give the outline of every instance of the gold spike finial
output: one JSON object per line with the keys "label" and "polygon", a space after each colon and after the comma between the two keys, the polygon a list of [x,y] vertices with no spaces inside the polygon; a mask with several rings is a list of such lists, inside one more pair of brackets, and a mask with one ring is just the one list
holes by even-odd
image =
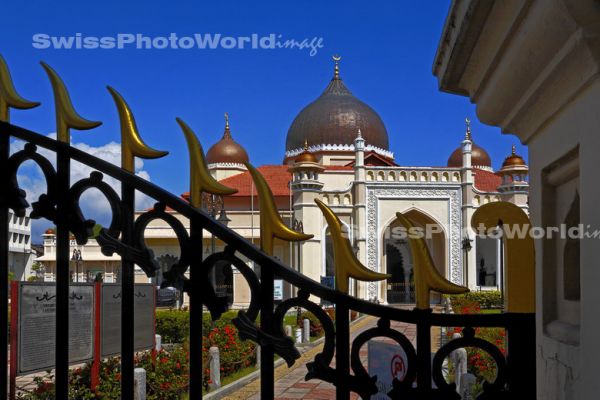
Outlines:
{"label": "gold spike finial", "polygon": [[514,156],[516,155],[516,146],[514,145],[512,145],[511,151],[511,155]]}
{"label": "gold spike finial", "polygon": [[279,214],[271,191],[263,176],[249,163],[244,163],[251,175],[257,190],[259,199],[260,217],[260,239],[261,249],[272,257],[274,248],[274,239],[277,238],[286,241],[302,241],[310,239],[314,236],[295,231],[286,225]]}
{"label": "gold spike finial", "polygon": [[[504,237],[505,293],[506,312],[525,313],[535,313],[535,252],[533,239],[530,234],[523,237]],[[501,224],[521,229],[531,226],[531,222],[523,209],[509,202],[493,202],[481,206],[476,209],[471,219],[471,226],[477,233],[482,226],[486,231],[496,228]]]}
{"label": "gold spike finial", "polygon": [[[433,290],[443,294],[461,294],[469,291],[468,288],[454,284],[441,275],[436,268],[426,243],[422,237],[417,238],[409,238],[409,245],[413,257],[415,289],[416,295],[416,309],[430,309],[430,291]],[[402,213],[399,212],[395,214],[400,222],[407,231],[411,231],[415,226],[413,222]]]}
{"label": "gold spike finial", "polygon": [[0,121],[9,122],[10,116],[10,108],[23,109],[30,109],[39,106],[40,102],[35,102],[29,101],[23,98],[17,93],[11,78],[10,72],[4,59],[0,54]]}
{"label": "gold spike finial", "polygon": [[308,151],[308,143],[307,139],[305,139],[304,146],[304,150],[305,152]]}
{"label": "gold spike finial", "polygon": [[41,64],[50,79],[54,94],[55,108],[56,112],[57,136],[58,140],[65,143],[70,143],[70,129],[87,130],[100,126],[103,122],[86,120],[79,115],[75,110],[68,92],[64,83],[60,77],[48,64],[41,62]]}
{"label": "gold spike finial", "polygon": [[466,127],[465,140],[473,141],[472,140],[471,131],[471,127],[470,123],[471,123],[470,119],[468,117],[466,118],[465,119]]}
{"label": "gold spike finial", "polygon": [[227,112],[224,113],[225,123],[225,129],[229,130],[229,116]]}
{"label": "gold spike finial", "polygon": [[332,56],[332,60],[334,61],[334,79],[339,79],[339,61],[341,60],[341,56],[340,56],[336,54]]}
{"label": "gold spike finial", "polygon": [[180,118],[176,118],[177,123],[179,124],[185,136],[189,152],[190,160],[190,203],[195,207],[201,207],[201,193],[205,192],[218,195],[229,195],[237,192],[237,190],[225,186],[221,184],[213,178],[208,169],[205,159],[202,147],[192,129]]}
{"label": "gold spike finial", "polygon": [[134,116],[130,108],[121,95],[114,88],[107,86],[108,90],[112,96],[118,110],[121,130],[121,158],[122,168],[132,173],[135,169],[134,162],[136,157],[148,159],[160,158],[168,154],[168,152],[153,149],[144,143],[139,134]]}
{"label": "gold spike finial", "polygon": [[340,220],[334,212],[320,200],[315,199],[316,203],[321,210],[327,222],[333,243],[333,252],[335,268],[335,281],[336,289],[344,293],[348,293],[348,282],[350,277],[364,281],[379,281],[391,278],[391,275],[378,273],[367,268],[357,259],[352,249],[349,239],[345,237],[342,231],[342,224]]}

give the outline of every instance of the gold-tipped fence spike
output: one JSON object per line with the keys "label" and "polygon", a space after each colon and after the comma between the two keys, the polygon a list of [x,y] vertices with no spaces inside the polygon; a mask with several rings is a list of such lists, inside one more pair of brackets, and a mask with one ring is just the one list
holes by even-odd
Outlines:
{"label": "gold-tipped fence spike", "polygon": [[107,86],[108,90],[111,94],[118,110],[121,130],[121,145],[122,149],[121,154],[122,168],[130,172],[134,172],[135,168],[134,163],[136,157],[147,159],[153,159],[162,157],[167,155],[168,151],[161,151],[153,149],[146,144],[140,137],[133,113],[128,105],[120,94],[114,88]]}
{"label": "gold-tipped fence spike", "polygon": [[269,255],[273,255],[274,239],[277,238],[286,241],[302,241],[310,239],[313,235],[298,232],[288,227],[283,221],[277,210],[273,196],[271,191],[263,176],[249,163],[244,163],[251,175],[257,190],[259,199],[260,215],[260,239],[261,249]]}
{"label": "gold-tipped fence spike", "polygon": [[379,281],[391,278],[391,275],[379,273],[366,268],[357,258],[352,249],[349,239],[343,235],[341,221],[333,211],[320,200],[314,199],[321,210],[327,222],[333,243],[333,250],[335,269],[335,281],[336,289],[348,294],[348,283],[350,277],[363,281]]}
{"label": "gold-tipped fence spike", "polygon": [[[430,309],[430,291],[433,290],[443,294],[459,294],[469,292],[468,288],[463,286],[457,285],[449,281],[443,276],[437,270],[425,241],[423,238],[409,238],[409,245],[413,257],[415,290],[416,294],[416,309]],[[396,213],[398,219],[403,226],[408,231],[415,227],[414,223],[401,212]]]}
{"label": "gold-tipped fence spike", "polygon": [[208,167],[206,163],[204,153],[201,145],[192,129],[180,118],[175,118],[181,128],[185,136],[189,152],[190,160],[190,203],[195,207],[201,207],[201,193],[205,192],[217,195],[230,195],[236,193],[236,189],[230,188],[223,185],[213,178],[209,171]]}
{"label": "gold-tipped fence spike", "polygon": [[50,79],[54,95],[55,108],[56,112],[56,126],[57,139],[62,142],[66,143],[70,143],[70,129],[87,130],[100,126],[103,123],[99,121],[91,121],[83,118],[74,109],[71,99],[64,83],[60,77],[48,64],[41,62],[41,64]]}
{"label": "gold-tipped fence spike", "polygon": [[30,101],[25,99],[18,94],[14,86],[9,69],[3,57],[0,54],[0,121],[9,122],[10,116],[10,108],[23,109],[30,109],[39,106],[39,102]]}
{"label": "gold-tipped fence spike", "polygon": [[[533,239],[529,234],[524,237],[504,237],[505,282],[504,286],[505,294],[505,308],[507,312],[524,313],[535,313],[535,251]],[[511,203],[505,202],[494,202],[480,206],[474,213],[471,220],[472,227],[477,233],[482,227],[487,231],[503,225],[509,225],[513,228],[520,227],[512,230],[520,233],[522,229],[531,226],[529,218],[521,208]]]}

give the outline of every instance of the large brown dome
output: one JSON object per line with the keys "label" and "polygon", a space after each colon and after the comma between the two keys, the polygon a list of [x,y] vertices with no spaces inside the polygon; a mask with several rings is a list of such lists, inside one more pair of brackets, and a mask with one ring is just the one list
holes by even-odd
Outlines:
{"label": "large brown dome", "polygon": [[[474,143],[472,144],[471,165],[474,167],[486,167],[491,168],[492,166],[491,159],[489,155],[486,150]],[[462,158],[462,146],[459,146],[450,156],[447,163],[448,167],[459,168],[463,167]]]}
{"label": "large brown dome", "polygon": [[233,139],[231,135],[227,115],[226,117],[226,124],[224,133],[222,139],[213,145],[208,151],[206,155],[206,160],[208,164],[224,163],[241,164],[245,162],[249,162],[249,158],[247,153],[243,147],[235,141]]}
{"label": "large brown dome", "polygon": [[301,150],[306,140],[310,146],[327,145],[352,145],[359,129],[367,144],[385,150],[389,148],[388,134],[383,122],[377,113],[369,106],[352,95],[339,77],[336,63],[336,73],[323,93],[314,101],[308,105],[296,116],[287,133],[286,146],[286,151]]}

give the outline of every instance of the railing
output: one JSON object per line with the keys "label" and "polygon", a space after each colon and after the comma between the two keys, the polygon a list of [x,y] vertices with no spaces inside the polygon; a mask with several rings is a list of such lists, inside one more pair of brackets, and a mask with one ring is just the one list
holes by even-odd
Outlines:
{"label": "railing", "polygon": [[[336,385],[338,399],[347,399],[351,391],[368,398],[377,391],[373,377],[369,376],[359,358],[359,348],[374,336],[386,336],[398,342],[408,356],[408,370],[404,380],[394,382],[391,398],[458,398],[453,386],[445,382],[442,372],[442,361],[457,347],[472,346],[485,350],[496,360],[498,373],[495,382],[485,386],[484,393],[489,396],[518,395],[522,398],[533,398],[535,392],[534,371],[534,314],[505,313],[494,315],[464,315],[436,314],[428,310],[401,310],[367,302],[326,287],[287,267],[186,201],[114,165],[60,142],[0,121],[0,167],[3,188],[0,192],[0,241],[7,242],[9,208],[21,216],[28,205],[23,191],[19,189],[16,178],[17,169],[25,160],[32,160],[39,165],[47,178],[48,192],[32,203],[32,218],[46,218],[57,223],[57,265],[69,265],[69,237],[59,233],[73,231],[82,245],[85,241],[87,228],[94,225],[80,213],[78,200],[83,191],[93,187],[99,190],[108,198],[113,215],[110,227],[103,230],[98,240],[105,252],[116,252],[125,260],[138,265],[151,277],[157,269],[143,241],[143,231],[151,220],[162,219],[174,229],[181,247],[181,259],[164,274],[169,283],[187,292],[190,297],[190,388],[191,398],[200,398],[202,393],[201,338],[202,304],[206,305],[215,320],[227,309],[228,298],[216,296],[209,279],[211,268],[229,264],[237,268],[248,282],[251,292],[251,302],[248,310],[240,311],[235,321],[242,338],[254,340],[264,349],[281,356],[291,366],[300,355],[292,340],[284,335],[282,325],[286,311],[299,306],[311,311],[323,324],[325,335],[324,349],[307,366],[307,379],[319,379]],[[57,300],[57,324],[56,363],[56,389],[58,398],[68,390],[68,302],[59,296]],[[90,177],[77,182],[64,191],[57,191],[61,179],[50,162],[36,150],[40,147],[56,152],[58,159],[68,159],[82,163],[96,170]],[[245,256],[279,279],[283,279],[299,289],[298,296],[284,301],[276,307],[270,294],[251,268],[242,261],[238,254]],[[117,179],[130,189],[140,191],[156,200],[155,208],[142,214],[134,221],[132,211],[122,197],[104,182],[104,174]],[[122,398],[130,398],[133,391],[133,326],[123,317],[122,336]],[[430,354],[431,344],[431,330],[433,326],[464,327],[464,337],[450,342],[437,351],[432,361]],[[506,329],[508,340],[508,357],[504,356],[494,345],[472,335],[476,327],[498,327]],[[350,343],[348,314],[350,310],[379,318],[377,326],[364,332]],[[203,228],[226,243],[225,251],[211,255],[202,262],[201,232]],[[261,373],[261,399],[274,398],[273,364],[263,365]],[[416,349],[404,335],[390,328],[391,320],[417,325]],[[0,285],[0,340],[6,340],[7,285]],[[133,280],[126,279],[127,271],[123,269],[123,312],[127,308],[133,309]],[[312,295],[337,305],[335,324],[318,304],[310,300]],[[189,235],[182,223],[164,210],[167,206],[189,219],[191,229]],[[9,138],[27,141],[24,150],[9,155]],[[68,294],[68,287],[59,286],[67,270],[57,269],[58,294]],[[6,385],[7,363],[0,364],[0,384]],[[7,246],[1,246],[0,258],[4,267],[8,256]],[[5,346],[0,346],[0,359],[8,360]],[[56,208],[66,211],[62,218],[58,218]],[[260,327],[254,322],[262,312]],[[2,268],[0,275],[6,275],[6,268]],[[190,279],[184,276],[189,267]],[[330,366],[335,356],[335,367]]]}
{"label": "railing", "polygon": [[[395,380],[389,396],[394,399],[459,399],[454,386],[445,381],[442,371],[443,360],[458,347],[476,347],[486,352],[495,360],[497,371],[495,382],[484,384],[482,398],[535,398],[535,332],[532,294],[518,307],[519,313],[508,312],[494,315],[458,315],[433,313],[429,307],[429,291],[446,289],[454,294],[464,290],[436,275],[422,244],[410,243],[415,263],[416,308],[412,310],[397,309],[364,301],[346,294],[349,278],[375,281],[386,278],[361,266],[346,239],[341,238],[341,222],[326,205],[318,203],[331,228],[334,247],[336,289],[326,287],[289,268],[270,255],[274,237],[289,240],[304,240],[308,237],[284,226],[272,200],[270,190],[258,172],[249,165],[261,203],[261,249],[217,221],[200,208],[200,193],[225,194],[232,191],[212,179],[208,173],[200,145],[189,127],[178,120],[187,140],[191,159],[190,202],[132,174],[134,157],[156,158],[166,154],[147,147],[139,136],[131,110],[117,92],[109,88],[117,106],[121,123],[122,167],[116,166],[70,146],[69,128],[90,129],[100,124],[82,118],[75,112],[63,83],[53,70],[44,64],[55,93],[58,141],[8,123],[8,108],[31,108],[37,104],[23,99],[16,94],[4,62],[0,56],[0,282],[8,282],[9,210],[22,217],[30,206],[32,219],[45,218],[56,225],[56,316],[55,377],[56,399],[68,399],[69,379],[69,285],[70,233],[74,235],[79,246],[85,244],[96,222],[85,218],[78,203],[81,196],[88,189],[97,189],[107,198],[112,214],[110,225],[102,229],[97,241],[105,255],[118,254],[121,258],[121,395],[123,399],[132,399],[134,387],[134,265],[138,265],[151,278],[160,268],[144,241],[144,232],[152,221],[160,219],[173,229],[180,247],[180,259],[163,273],[163,286],[172,286],[187,293],[190,299],[189,397],[194,400],[202,398],[202,316],[205,305],[215,321],[228,309],[229,297],[217,295],[210,278],[214,268],[237,268],[250,286],[251,300],[247,310],[239,311],[234,321],[241,338],[253,340],[261,346],[261,399],[274,399],[274,355],[278,355],[292,366],[300,356],[292,339],[285,336],[282,325],[285,314],[293,308],[301,307],[311,312],[320,320],[325,332],[323,349],[307,366],[306,380],[317,379],[335,384],[337,399],[348,399],[352,391],[367,399],[377,392],[376,377],[369,376],[359,358],[360,348],[374,337],[383,336],[397,342],[407,356],[407,369],[403,381]],[[37,199],[28,199],[16,180],[19,167],[28,159],[37,164],[45,177],[48,190]],[[517,256],[532,260],[531,243],[521,243],[516,251],[508,253],[512,245],[507,241],[507,286],[515,277],[525,289],[531,281],[532,267],[524,268]],[[0,388],[7,388],[8,285],[0,284],[0,373]],[[431,357],[432,327],[463,327],[463,336],[444,345]],[[505,329],[508,338],[506,357],[496,345],[475,336],[477,327],[496,327]],[[378,318],[377,326],[366,330],[350,342],[350,310]],[[204,229],[226,244],[224,251],[212,254],[203,260],[202,233]],[[295,287],[296,296],[274,305],[274,278],[284,280]],[[136,190],[155,200],[154,208],[134,216],[134,195]],[[416,347],[400,332],[391,328],[392,320],[416,325]],[[79,162],[94,170],[88,178],[70,183],[71,162]],[[317,299],[335,305],[335,321],[322,309]],[[10,155],[10,142],[15,139],[25,141],[24,149]],[[57,155],[55,165],[38,151],[40,147]],[[106,175],[121,183],[120,194],[105,181]],[[166,211],[167,206],[189,221],[189,232],[179,218]],[[260,277],[240,257],[250,259],[260,269]],[[510,291],[509,301],[518,300],[517,291]],[[494,214],[488,222],[495,226],[499,220]],[[517,215],[508,213],[500,218],[505,221]]]}

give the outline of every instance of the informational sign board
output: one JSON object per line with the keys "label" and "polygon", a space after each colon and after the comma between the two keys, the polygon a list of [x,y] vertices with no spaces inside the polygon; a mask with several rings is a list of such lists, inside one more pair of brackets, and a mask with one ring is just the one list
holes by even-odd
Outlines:
{"label": "informational sign board", "polygon": [[[121,346],[121,288],[120,284],[103,284],[101,293],[101,357],[107,357],[119,354]],[[136,284],[134,291],[134,346],[136,351],[146,350],[154,347],[155,331],[155,314],[154,310],[155,306],[155,286],[151,284]]]}
{"label": "informational sign board", "polygon": [[[18,309],[18,367],[17,374],[21,375],[53,368],[55,363],[56,295],[55,283],[19,282],[18,287],[19,292]],[[94,284],[71,284],[69,299],[69,363],[74,364],[93,360],[94,328]]]}
{"label": "informational sign board", "polygon": [[392,382],[395,377],[402,382],[406,374],[408,365],[406,355],[402,347],[397,344],[388,343],[380,341],[370,340],[367,345],[368,353],[368,374],[371,376],[377,376],[376,384],[378,389],[377,393],[371,397],[371,399],[382,400],[388,400],[391,398],[386,394],[392,390]]}
{"label": "informational sign board", "polygon": [[276,301],[282,301],[283,299],[283,280],[277,280],[279,279],[275,280],[274,281],[274,295],[273,299]]}

